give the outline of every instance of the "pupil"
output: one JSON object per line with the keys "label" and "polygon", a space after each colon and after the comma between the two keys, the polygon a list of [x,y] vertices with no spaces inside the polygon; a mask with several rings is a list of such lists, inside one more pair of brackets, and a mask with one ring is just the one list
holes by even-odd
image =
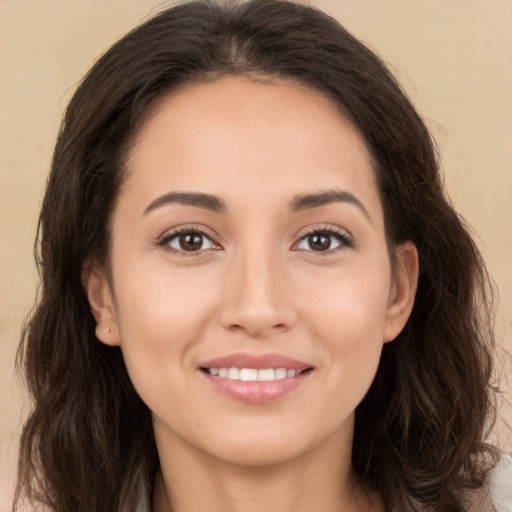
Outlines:
{"label": "pupil", "polygon": [[323,251],[329,249],[331,244],[330,237],[323,234],[314,234],[309,236],[309,242],[311,249],[318,251]]}
{"label": "pupil", "polygon": [[202,245],[202,235],[195,233],[184,234],[180,235],[179,239],[179,243],[181,248],[186,251],[193,251],[201,249]]}

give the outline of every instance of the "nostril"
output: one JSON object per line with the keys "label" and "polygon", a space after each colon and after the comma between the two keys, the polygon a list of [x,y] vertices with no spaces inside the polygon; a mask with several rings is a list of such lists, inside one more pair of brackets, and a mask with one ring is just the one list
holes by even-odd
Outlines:
{"label": "nostril", "polygon": [[259,321],[249,320],[243,323],[231,323],[226,326],[229,331],[233,332],[237,332],[244,331],[255,337],[264,336],[267,334],[285,331],[289,328],[286,323],[279,323],[273,324],[270,322],[261,321],[261,318]]}
{"label": "nostril", "polygon": [[247,292],[242,296],[237,296],[231,295],[226,301],[221,303],[220,320],[223,327],[231,332],[245,331],[252,336],[259,337],[267,335],[271,333],[278,333],[286,331],[292,327],[297,321],[297,313],[292,301],[276,297],[271,300],[271,297],[256,295],[255,291],[252,295]]}

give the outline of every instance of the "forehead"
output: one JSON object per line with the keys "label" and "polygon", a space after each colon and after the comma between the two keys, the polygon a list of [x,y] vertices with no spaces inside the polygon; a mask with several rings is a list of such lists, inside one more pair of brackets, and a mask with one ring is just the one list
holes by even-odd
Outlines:
{"label": "forehead", "polygon": [[218,195],[256,196],[264,197],[270,190],[287,197],[318,189],[372,189],[373,196],[378,196],[371,159],[362,137],[327,96],[301,83],[291,80],[274,78],[257,80],[246,77],[227,76],[208,83],[188,84],[155,102],[135,137],[127,163],[128,176],[126,186],[145,195],[146,203],[155,195],[174,190],[197,190]]}

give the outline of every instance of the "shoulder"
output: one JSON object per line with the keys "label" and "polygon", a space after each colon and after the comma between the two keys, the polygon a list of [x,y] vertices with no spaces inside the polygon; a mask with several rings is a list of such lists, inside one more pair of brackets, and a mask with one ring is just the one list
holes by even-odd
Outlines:
{"label": "shoulder", "polygon": [[[462,499],[465,512],[512,512],[512,454],[502,453],[495,467],[489,471],[485,485],[480,489],[464,492]],[[426,512],[426,509],[422,508],[416,501],[415,503],[417,510]]]}
{"label": "shoulder", "polygon": [[486,484],[480,489],[466,493],[464,499],[468,512],[512,512],[512,454],[502,453],[496,465],[488,474]]}
{"label": "shoulder", "polygon": [[490,471],[488,479],[489,494],[493,505],[496,512],[512,512],[512,454],[502,453],[496,466]]}

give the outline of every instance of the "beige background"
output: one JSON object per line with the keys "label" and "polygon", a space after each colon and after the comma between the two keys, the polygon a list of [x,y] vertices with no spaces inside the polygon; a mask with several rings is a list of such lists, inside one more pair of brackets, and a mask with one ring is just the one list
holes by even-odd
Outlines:
{"label": "beige background", "polygon": [[[439,143],[448,186],[455,205],[474,229],[500,292],[501,304],[498,313],[498,332],[502,344],[512,348],[512,197],[512,29],[512,0],[319,0],[314,3],[333,14],[350,30],[377,51],[397,74],[418,109],[426,118]],[[31,252],[37,214],[61,114],[77,82],[93,61],[104,49],[134,25],[165,3],[145,0],[0,0],[0,512],[8,512],[13,482],[17,440],[23,414],[27,407],[13,368],[20,324],[33,302],[36,279]],[[505,414],[512,420],[509,408],[504,407]]]}

